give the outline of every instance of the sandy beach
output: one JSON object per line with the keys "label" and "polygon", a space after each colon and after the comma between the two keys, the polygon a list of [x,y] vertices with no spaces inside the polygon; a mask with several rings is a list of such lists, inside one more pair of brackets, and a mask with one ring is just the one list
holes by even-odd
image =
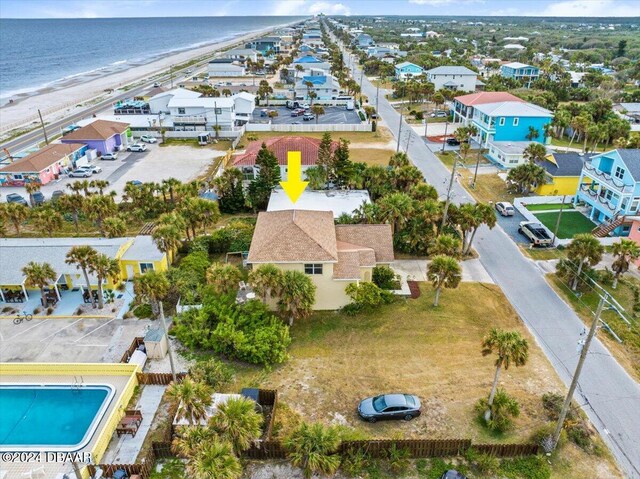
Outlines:
{"label": "sandy beach", "polygon": [[[107,69],[87,75],[80,76],[66,80],[50,87],[26,94],[17,96],[13,103],[5,105],[0,108],[0,133],[5,133],[11,130],[27,126],[38,119],[38,109],[40,109],[46,123],[63,118],[71,111],[77,111],[77,105],[99,98],[103,100],[121,93],[118,89],[135,82],[149,78],[156,74],[167,71],[171,65],[177,65],[207,54],[213,54],[218,51],[226,49],[236,44],[242,43],[266,34],[284,26],[280,25],[256,31],[227,40],[168,55],[160,59],[145,64],[139,65],[111,74]],[[115,90],[111,93],[106,93],[109,89]]]}

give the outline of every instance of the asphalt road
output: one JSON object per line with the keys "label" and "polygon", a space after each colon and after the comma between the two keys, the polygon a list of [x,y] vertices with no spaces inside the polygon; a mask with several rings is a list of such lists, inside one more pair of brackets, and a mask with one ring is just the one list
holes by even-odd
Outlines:
{"label": "asphalt road", "polygon": [[[523,255],[515,244],[499,225],[491,230],[484,228],[476,236],[474,245],[486,270],[502,290],[532,334],[561,378],[568,386],[578,361],[577,341],[585,326],[572,309],[555,292],[548,284],[534,262]],[[585,362],[574,399],[585,411],[594,425],[611,449],[628,478],[640,479],[640,387],[617,362],[600,341],[595,339]],[[437,188],[441,195],[445,195],[450,173],[428,147],[405,123],[402,128],[401,138],[402,150],[408,143],[408,154],[427,180]],[[377,110],[397,139],[400,117],[380,91]],[[462,186],[455,183],[453,189],[453,200],[458,203],[474,201]],[[375,103],[376,89],[364,76],[361,90]],[[360,79],[359,69],[354,78]]]}

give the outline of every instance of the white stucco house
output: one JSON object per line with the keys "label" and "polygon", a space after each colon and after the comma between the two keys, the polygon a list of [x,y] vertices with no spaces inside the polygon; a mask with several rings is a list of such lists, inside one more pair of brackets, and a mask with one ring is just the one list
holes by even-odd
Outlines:
{"label": "white stucco house", "polygon": [[426,71],[427,80],[434,84],[436,90],[445,89],[464,91],[468,92],[472,92],[476,90],[477,77],[477,73],[463,66],[441,66]]}

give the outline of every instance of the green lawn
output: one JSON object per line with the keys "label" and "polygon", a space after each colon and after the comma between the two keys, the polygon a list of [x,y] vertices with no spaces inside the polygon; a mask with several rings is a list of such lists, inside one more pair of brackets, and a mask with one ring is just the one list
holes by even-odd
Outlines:
{"label": "green lawn", "polygon": [[[591,232],[596,225],[585,216],[577,211],[567,211],[563,212],[557,235],[561,239],[568,239],[573,238],[574,235],[581,233],[586,233]],[[536,216],[540,222],[546,226],[549,230],[553,232],[555,228],[559,212],[548,212],[546,213],[538,213]]]}
{"label": "green lawn", "polygon": [[563,209],[563,211],[575,209],[571,203],[565,203],[564,206],[560,203],[549,203],[547,204],[534,204],[526,205],[526,209],[530,211],[550,211]]}

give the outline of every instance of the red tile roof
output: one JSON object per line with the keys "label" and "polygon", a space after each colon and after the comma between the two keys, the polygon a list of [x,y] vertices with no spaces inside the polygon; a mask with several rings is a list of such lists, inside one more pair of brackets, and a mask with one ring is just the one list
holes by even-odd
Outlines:
{"label": "red tile roof", "polygon": [[471,106],[489,103],[496,103],[509,101],[524,102],[525,101],[507,92],[480,92],[456,97],[455,100],[467,106]]}
{"label": "red tile roof", "polygon": [[[258,153],[264,143],[270,151],[274,153],[280,165],[287,166],[287,152],[292,151],[300,151],[302,159],[302,166],[312,166],[316,164],[321,139],[298,136],[284,136],[271,138],[263,141],[253,141],[248,145],[244,154],[238,155],[234,161],[234,166],[255,166],[256,158]],[[332,152],[339,145],[335,140],[332,144]]]}

